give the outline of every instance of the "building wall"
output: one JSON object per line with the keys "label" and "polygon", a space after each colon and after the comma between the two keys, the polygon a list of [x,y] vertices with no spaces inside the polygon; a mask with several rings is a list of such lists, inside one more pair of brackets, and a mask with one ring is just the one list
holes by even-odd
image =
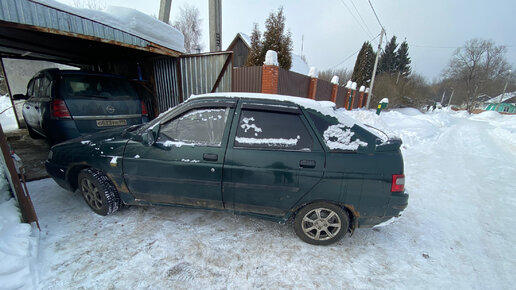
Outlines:
{"label": "building wall", "polygon": [[249,50],[246,45],[245,45],[241,39],[238,39],[232,50],[234,54],[233,55],[233,67],[243,67],[247,59],[248,53],[249,55]]}

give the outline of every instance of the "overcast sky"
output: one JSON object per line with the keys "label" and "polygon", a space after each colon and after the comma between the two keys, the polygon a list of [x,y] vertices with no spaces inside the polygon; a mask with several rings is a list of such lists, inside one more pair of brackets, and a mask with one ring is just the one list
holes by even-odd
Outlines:
{"label": "overcast sky", "polygon": [[[413,71],[422,75],[431,81],[438,77],[446,66],[454,50],[473,38],[491,39],[499,45],[507,46],[507,58],[514,69],[516,62],[516,23],[515,18],[516,0],[494,0],[490,1],[470,0],[438,0],[426,1],[404,0],[370,0],[381,22],[387,31],[387,40],[396,35],[400,44],[405,38],[408,42]],[[286,26],[292,33],[294,45],[294,53],[305,55],[310,66],[314,66],[321,70],[332,68],[346,68],[352,70],[356,59],[356,54],[365,40],[370,40],[380,34],[380,27],[367,0],[332,0],[324,1],[302,0],[222,0],[222,33],[223,49],[226,49],[237,33],[242,32],[250,35],[254,22],[258,23],[263,33],[264,23],[270,12],[283,6],[286,17]],[[208,0],[172,0],[171,21],[176,18],[180,7],[186,3],[198,7],[201,15],[204,50],[209,50]],[[107,6],[122,6],[134,8],[148,14],[158,15],[160,0],[107,0]],[[375,50],[378,44],[378,38],[372,43]],[[69,4],[73,0],[59,0]],[[303,52],[301,48],[303,34],[304,39]],[[382,47],[386,44],[384,39]]]}

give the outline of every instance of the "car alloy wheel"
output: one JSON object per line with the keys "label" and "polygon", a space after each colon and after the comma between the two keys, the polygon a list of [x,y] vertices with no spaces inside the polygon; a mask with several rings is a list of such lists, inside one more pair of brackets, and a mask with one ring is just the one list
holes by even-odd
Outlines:
{"label": "car alloy wheel", "polygon": [[341,208],[335,205],[322,202],[310,204],[301,209],[297,214],[294,223],[294,228],[297,234],[302,240],[311,244],[320,245],[327,245],[338,241],[347,232],[349,225],[349,219],[347,213]]}
{"label": "car alloy wheel", "polygon": [[108,215],[118,210],[121,206],[121,201],[116,188],[108,177],[99,170],[91,168],[88,168],[81,171],[78,176],[79,188],[86,202],[94,212],[100,215]]}

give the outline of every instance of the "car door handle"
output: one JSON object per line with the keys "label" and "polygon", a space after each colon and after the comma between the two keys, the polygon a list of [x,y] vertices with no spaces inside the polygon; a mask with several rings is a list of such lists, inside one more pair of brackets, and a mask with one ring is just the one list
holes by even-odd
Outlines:
{"label": "car door handle", "polygon": [[218,159],[218,155],[216,154],[204,153],[203,155],[203,159],[206,161],[217,161]]}
{"label": "car door handle", "polygon": [[316,161],[314,160],[301,160],[299,163],[300,167],[305,168],[315,168],[316,166]]}

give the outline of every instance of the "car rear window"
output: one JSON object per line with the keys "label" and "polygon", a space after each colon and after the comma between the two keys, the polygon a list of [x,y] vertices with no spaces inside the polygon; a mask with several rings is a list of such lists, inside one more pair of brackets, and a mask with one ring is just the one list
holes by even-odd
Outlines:
{"label": "car rear window", "polygon": [[60,82],[59,89],[61,97],[66,99],[69,98],[86,98],[90,97],[113,100],[121,100],[138,99],[138,94],[127,79],[120,78],[85,75],[71,75],[69,76],[63,76]]}

